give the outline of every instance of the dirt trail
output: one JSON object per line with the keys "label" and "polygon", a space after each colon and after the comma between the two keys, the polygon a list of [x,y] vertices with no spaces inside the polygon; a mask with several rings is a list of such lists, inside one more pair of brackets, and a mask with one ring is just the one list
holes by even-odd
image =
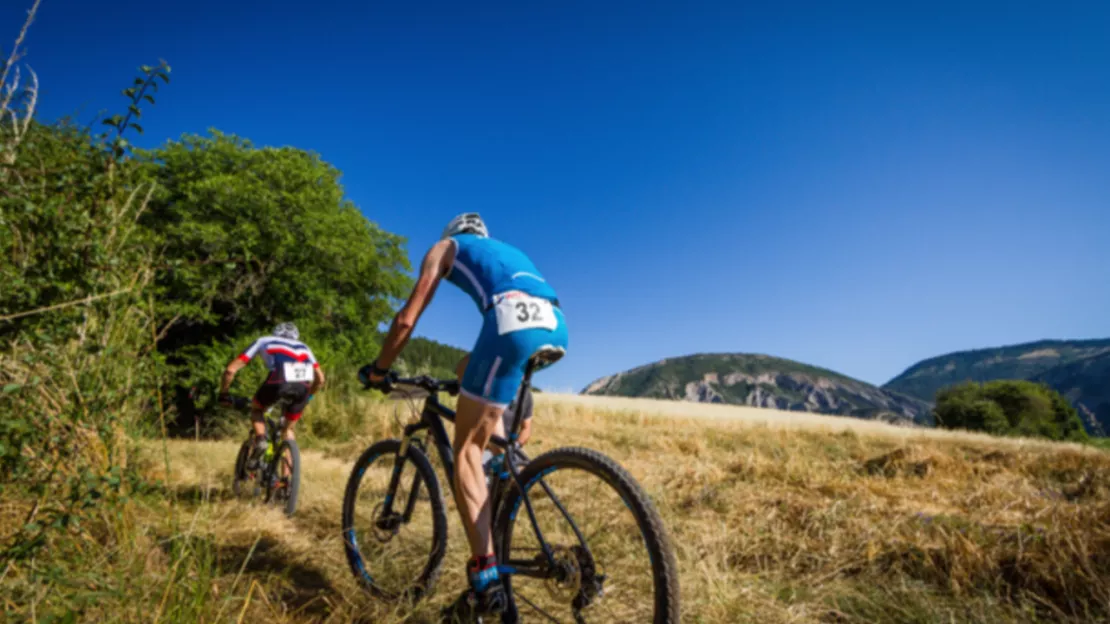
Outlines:
{"label": "dirt trail", "polygon": [[213,542],[220,573],[237,575],[243,569],[244,583],[255,581],[266,588],[276,588],[277,601],[257,606],[270,618],[278,616],[278,621],[349,621],[356,616],[373,622],[419,621],[433,611],[432,606],[445,602],[462,582],[461,570],[466,557],[456,551],[465,542],[454,526],[439,593],[426,608],[402,618],[386,605],[368,598],[354,581],[346,563],[340,534],[343,493],[354,459],[318,450],[302,450],[302,481],[297,511],[290,519],[278,509],[232,497],[231,476],[239,443],[228,441],[171,441],[168,445],[170,469],[166,484],[177,494],[181,511],[186,515],[193,532]]}

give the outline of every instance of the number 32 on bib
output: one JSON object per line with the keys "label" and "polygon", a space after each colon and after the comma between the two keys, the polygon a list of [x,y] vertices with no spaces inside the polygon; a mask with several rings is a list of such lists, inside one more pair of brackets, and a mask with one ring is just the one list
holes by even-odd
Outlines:
{"label": "number 32 on bib", "polygon": [[494,305],[499,335],[527,329],[541,328],[549,330],[556,330],[558,323],[552,303],[548,300],[534,297],[518,292],[514,292],[495,296]]}

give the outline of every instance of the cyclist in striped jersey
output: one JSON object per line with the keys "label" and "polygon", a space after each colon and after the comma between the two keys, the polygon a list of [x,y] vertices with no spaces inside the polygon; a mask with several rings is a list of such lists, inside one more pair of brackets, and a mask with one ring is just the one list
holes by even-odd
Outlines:
{"label": "cyclist in striped jersey", "polygon": [[264,411],[277,401],[282,391],[294,393],[299,398],[287,407],[285,412],[286,424],[282,434],[284,439],[291,440],[296,438],[293,429],[312,397],[325,384],[325,377],[311,349],[299,339],[299,331],[293,323],[278,323],[272,335],[259,338],[227,365],[222,377],[219,398],[221,403],[230,404],[229,388],[236,374],[254,358],[260,358],[269,371],[266,379],[253,396],[251,416],[255,440],[254,458],[267,450],[265,431]]}

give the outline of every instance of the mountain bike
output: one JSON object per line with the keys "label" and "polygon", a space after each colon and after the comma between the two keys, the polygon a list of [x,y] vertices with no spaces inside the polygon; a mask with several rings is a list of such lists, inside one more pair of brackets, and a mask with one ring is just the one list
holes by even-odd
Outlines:
{"label": "mountain bike", "polygon": [[[678,623],[680,612],[678,570],[671,542],[655,506],[633,477],[613,460],[593,449],[575,447],[554,448],[530,460],[516,441],[522,423],[518,409],[505,439],[495,435],[492,444],[504,451],[502,468],[489,477],[493,544],[510,602],[501,622],[518,622],[522,607],[551,622],[633,622]],[[417,420],[404,426],[403,437],[380,440],[366,449],[353,466],[346,486],[342,514],[342,535],[350,569],[364,590],[383,600],[415,602],[429,595],[436,582],[447,547],[447,517],[440,482],[425,450],[428,437],[437,450],[446,479],[454,494],[454,455],[443,421],[454,422],[456,413],[438,401],[439,393],[458,394],[458,382],[426,377],[402,378],[390,377],[390,396],[410,399],[416,417],[416,399],[425,399]],[[518,398],[519,405],[537,367],[558,360],[562,351],[543,350],[529,360]],[[582,513],[570,513],[571,506],[589,509],[607,500],[616,504],[594,525]],[[411,533],[417,534],[411,551],[400,540]],[[630,569],[626,564],[629,558],[638,560],[643,569]],[[613,562],[600,556],[609,550],[616,551]]]}
{"label": "mountain bike", "polygon": [[[254,436],[253,431],[241,445],[236,460],[232,488],[235,497],[243,497],[245,488],[250,487],[250,498],[256,498],[264,492],[263,503],[283,506],[286,516],[292,516],[296,508],[301,474],[299,449],[295,440],[281,440],[281,434],[287,422],[285,415],[286,407],[297,402],[301,397],[298,389],[282,388],[278,400],[265,411],[264,416],[268,446],[266,453],[255,459],[251,459],[254,447]],[[244,397],[232,397],[232,405],[237,409],[249,413],[251,401]],[[281,416],[276,420],[269,415],[276,410]]]}

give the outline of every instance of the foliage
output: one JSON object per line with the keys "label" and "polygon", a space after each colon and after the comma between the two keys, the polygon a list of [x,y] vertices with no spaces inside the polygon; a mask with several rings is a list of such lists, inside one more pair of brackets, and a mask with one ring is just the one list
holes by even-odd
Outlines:
{"label": "foliage", "polygon": [[998,380],[981,384],[970,382],[943,389],[937,394],[935,413],[938,424],[943,427],[982,431],[997,435],[1007,435],[1048,438],[1054,440],[1085,441],[1087,435],[1075,409],[1056,391],[1043,384],[1021,380]]}
{"label": "foliage", "polygon": [[1106,436],[1110,429],[1110,351],[1097,355],[1084,358],[1056,367],[1037,376],[1032,380],[1044,383],[1057,390],[1075,405],[1089,434],[1096,436]]}
{"label": "foliage", "polygon": [[279,321],[293,320],[322,359],[364,355],[376,343],[378,326],[390,316],[393,302],[409,287],[407,259],[399,237],[385,232],[364,218],[357,208],[344,198],[337,170],[312,153],[292,148],[256,148],[244,139],[214,131],[208,137],[186,136],[154,150],[137,153],[145,177],[157,183],[158,190],[141,222],[151,237],[159,242],[166,259],[157,273],[158,315],[170,325],[158,346],[191,377],[197,372],[210,379],[215,370],[193,370],[216,352],[225,360]]}
{"label": "foliage", "polygon": [[[93,512],[102,513],[136,478],[128,463],[129,433],[141,408],[158,413],[159,359],[152,356],[156,327],[146,287],[152,280],[155,257],[137,223],[153,187],[139,179],[135,167],[128,162],[121,134],[130,128],[126,120],[115,125],[115,132],[96,135],[66,123],[50,126],[32,122],[38,83],[32,82],[33,93],[0,100],[2,161],[0,199],[0,281],[5,286],[0,304],[0,341],[5,355],[0,363],[0,497],[19,520],[0,530],[0,562],[5,570],[32,557],[61,536],[85,535],[84,523]],[[135,83],[145,85],[164,79],[170,68],[164,65],[143,70]],[[11,69],[15,51],[3,68],[6,95],[17,91],[18,76]]]}

